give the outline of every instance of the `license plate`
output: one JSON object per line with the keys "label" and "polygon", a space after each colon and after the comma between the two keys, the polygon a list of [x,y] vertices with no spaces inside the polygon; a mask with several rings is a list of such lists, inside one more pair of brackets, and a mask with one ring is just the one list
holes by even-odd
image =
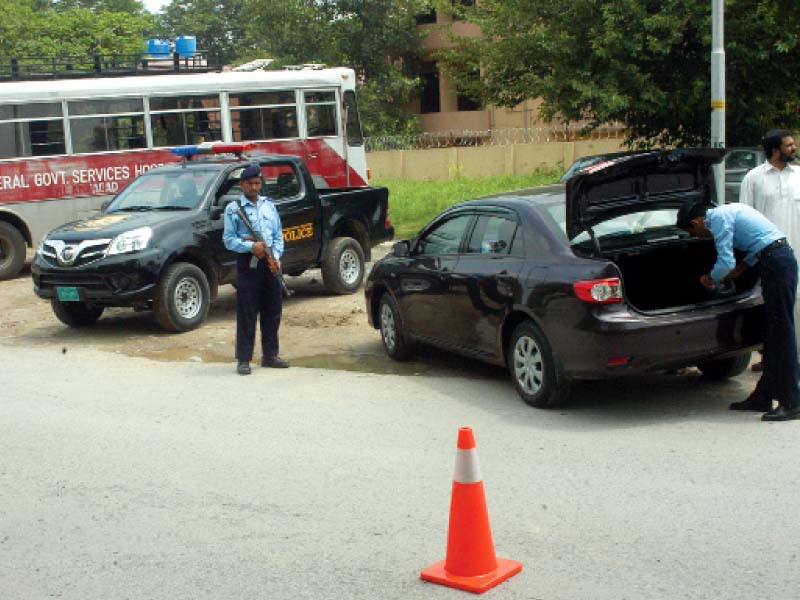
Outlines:
{"label": "license plate", "polygon": [[74,287],[58,287],[56,288],[58,300],[63,302],[76,301],[80,301],[80,297],[79,293],[78,288]]}

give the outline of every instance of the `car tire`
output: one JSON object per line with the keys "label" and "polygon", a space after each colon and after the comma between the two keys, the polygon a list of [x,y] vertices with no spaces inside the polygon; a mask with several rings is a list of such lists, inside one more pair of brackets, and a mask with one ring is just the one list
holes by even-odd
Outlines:
{"label": "car tire", "polygon": [[380,300],[378,312],[378,318],[382,341],[385,351],[390,358],[400,361],[407,359],[413,354],[413,347],[406,335],[402,330],[401,320],[397,304],[393,297],[388,293],[384,293]]}
{"label": "car tire", "polygon": [[365,257],[364,252],[360,245],[355,239],[347,237],[334,238],[322,263],[322,275],[324,284],[329,291],[339,294],[351,294],[358,290],[363,280],[365,272]]}
{"label": "car tire", "polygon": [[744,372],[750,363],[751,353],[747,353],[738,356],[722,359],[710,361],[698,364],[697,367],[701,372],[704,379],[712,381],[718,381],[734,377]]}
{"label": "car tire", "polygon": [[515,328],[510,338],[507,355],[508,368],[513,382],[518,393],[526,403],[538,408],[550,408],[566,400],[570,392],[570,382],[564,377],[561,367],[553,353],[546,338],[539,328],[531,321],[524,321]]}
{"label": "car tire", "polygon": [[63,323],[73,328],[87,327],[95,324],[104,312],[104,307],[84,302],[62,302],[54,298],[51,301],[51,307],[56,317]]}
{"label": "car tire", "polygon": [[17,228],[8,223],[0,222],[0,280],[5,280],[15,277],[22,269],[25,263],[26,253],[26,246],[24,238]]}
{"label": "car tire", "polygon": [[154,303],[154,314],[159,325],[165,330],[177,332],[185,332],[199,327],[206,319],[210,305],[210,290],[207,278],[203,271],[195,265],[188,263],[175,263],[167,268],[158,286],[158,293]]}

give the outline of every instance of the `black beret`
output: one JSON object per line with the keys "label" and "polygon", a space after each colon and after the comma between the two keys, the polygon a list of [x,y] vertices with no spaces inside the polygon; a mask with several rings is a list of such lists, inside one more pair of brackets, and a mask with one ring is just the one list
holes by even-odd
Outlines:
{"label": "black beret", "polygon": [[254,164],[246,167],[242,172],[240,176],[240,180],[245,180],[258,177],[261,177],[262,174],[259,166]]}

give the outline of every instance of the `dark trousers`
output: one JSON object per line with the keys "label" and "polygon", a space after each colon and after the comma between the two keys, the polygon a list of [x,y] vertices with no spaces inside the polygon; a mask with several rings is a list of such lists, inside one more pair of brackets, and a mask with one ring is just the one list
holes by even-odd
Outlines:
{"label": "dark trousers", "polygon": [[256,269],[249,268],[252,255],[240,254],[237,263],[237,311],[236,360],[249,362],[253,356],[257,320],[260,320],[262,357],[277,357],[279,348],[278,335],[282,309],[282,289],[279,281],[270,271],[265,261],[259,261]]}
{"label": "dark trousers", "polygon": [[798,279],[798,266],[792,249],[786,245],[774,249],[759,259],[758,265],[765,306],[765,336],[763,358],[763,372],[755,391],[765,398],[776,399],[786,408],[797,406],[800,402],[800,393],[797,386],[800,379],[794,323],[794,308]]}

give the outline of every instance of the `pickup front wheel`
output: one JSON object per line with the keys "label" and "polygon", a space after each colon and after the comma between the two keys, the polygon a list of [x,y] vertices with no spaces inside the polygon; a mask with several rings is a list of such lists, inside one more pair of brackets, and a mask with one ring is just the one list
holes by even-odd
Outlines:
{"label": "pickup front wheel", "polygon": [[342,294],[354,293],[362,283],[365,271],[365,260],[364,253],[360,245],[355,239],[348,237],[340,237],[332,240],[322,264],[322,274],[324,283],[327,289],[335,293]]}
{"label": "pickup front wheel", "polygon": [[183,332],[197,328],[203,323],[208,314],[210,302],[210,288],[206,277],[203,271],[195,265],[188,263],[176,263],[167,268],[159,285],[158,294],[154,304],[154,314],[159,325],[168,331]]}

